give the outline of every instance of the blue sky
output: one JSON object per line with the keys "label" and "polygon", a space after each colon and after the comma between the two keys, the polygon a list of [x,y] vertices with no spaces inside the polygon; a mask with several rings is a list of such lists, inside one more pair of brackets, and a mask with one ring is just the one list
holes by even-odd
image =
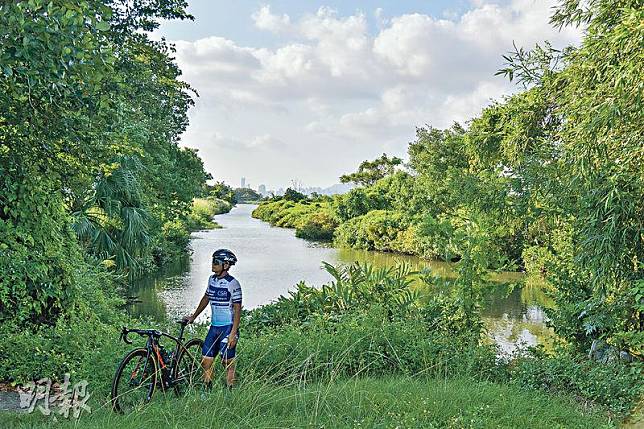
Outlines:
{"label": "blue sky", "polygon": [[368,17],[371,32],[377,31],[377,22],[373,14],[380,7],[385,16],[396,16],[412,13],[419,13],[441,18],[448,16],[452,18],[459,16],[470,8],[471,2],[467,0],[451,0],[363,1],[329,1],[323,2],[288,0],[266,2],[241,0],[235,1],[209,0],[190,0],[188,11],[195,17],[195,21],[172,21],[164,23],[160,33],[172,40],[182,39],[192,41],[216,34],[223,35],[242,44],[253,45],[274,45],[280,37],[267,37],[266,33],[257,29],[250,18],[252,14],[263,6],[269,4],[274,13],[287,13],[294,18],[316,10],[323,5],[337,10],[340,15],[348,16],[360,11]]}
{"label": "blue sky", "polygon": [[192,1],[189,9],[196,21],[166,22],[151,37],[165,37],[177,46],[176,58],[185,79],[201,94],[190,112],[190,124],[180,144],[197,148],[213,177],[237,186],[242,175],[255,187],[263,183],[270,189],[285,187],[294,179],[305,186],[329,186],[338,182],[339,175],[356,170],[360,162],[385,153],[405,157],[408,143],[414,138],[417,126],[449,127],[454,121],[465,123],[492,102],[521,89],[494,74],[503,64],[502,55],[512,49],[513,43],[528,48],[546,39],[558,47],[578,43],[581,33],[576,29],[554,30],[548,22],[554,0],[356,1],[198,1]]}

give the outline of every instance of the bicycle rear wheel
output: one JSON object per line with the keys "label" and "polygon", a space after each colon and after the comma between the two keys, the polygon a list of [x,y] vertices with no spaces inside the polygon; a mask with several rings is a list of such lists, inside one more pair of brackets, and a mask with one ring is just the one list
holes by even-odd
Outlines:
{"label": "bicycle rear wheel", "polygon": [[200,385],[202,381],[202,375],[203,371],[201,365],[203,341],[199,339],[192,339],[184,344],[179,353],[174,367],[173,378],[175,382],[174,387],[176,395],[182,395],[187,389]]}
{"label": "bicycle rear wheel", "polygon": [[145,348],[138,348],[130,352],[124,357],[119,366],[114,377],[112,385],[111,398],[113,410],[120,413],[128,413],[150,401],[155,389],[158,366],[156,360]]}

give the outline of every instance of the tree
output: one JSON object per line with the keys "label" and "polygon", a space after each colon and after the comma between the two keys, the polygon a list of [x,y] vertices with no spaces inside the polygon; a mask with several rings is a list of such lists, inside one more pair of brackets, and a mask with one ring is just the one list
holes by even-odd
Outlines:
{"label": "tree", "polygon": [[[533,66],[556,54],[542,48],[531,52],[518,51],[511,55],[505,73],[537,87],[544,98],[552,102],[546,118],[554,118],[559,124],[539,141],[550,140],[557,157],[546,164],[557,173],[533,183],[545,197],[542,204],[551,209],[559,229],[545,249],[545,276],[556,290],[555,299],[558,307],[549,313],[557,332],[580,346],[588,346],[592,339],[602,339],[638,354],[644,350],[644,236],[644,155],[641,138],[644,119],[641,60],[644,12],[638,0],[582,2],[578,0],[566,0],[556,9],[551,21],[558,26],[587,24],[586,34],[580,47],[562,55],[563,67],[554,70]],[[546,71],[530,73],[536,68]]]}
{"label": "tree", "polygon": [[235,198],[235,193],[233,189],[222,181],[220,182],[216,182],[213,186],[209,186],[209,194],[214,197],[227,201],[232,204],[236,204],[238,202]]}
{"label": "tree", "polygon": [[151,239],[161,237],[162,224],[188,213],[191,199],[200,192],[208,176],[196,151],[178,148],[179,136],[188,124],[187,110],[192,103],[190,87],[178,79],[181,73],[172,58],[172,48],[165,43],[150,41],[144,32],[157,27],[159,19],[189,18],[185,11],[186,2],[181,0],[105,1],[92,0],[59,2],[30,0],[0,3],[0,206],[0,271],[11,274],[0,279],[0,318],[11,317],[17,320],[54,323],[59,315],[72,304],[77,290],[84,286],[76,274],[97,262],[83,256],[115,257],[124,267],[149,254]]}
{"label": "tree", "polygon": [[402,159],[395,157],[388,158],[386,154],[383,153],[381,157],[371,161],[366,160],[361,163],[357,172],[341,176],[339,180],[343,183],[348,183],[350,182],[365,186],[369,186],[388,175],[393,174],[395,167],[402,164]]}
{"label": "tree", "polygon": [[252,203],[261,200],[261,195],[255,191],[249,188],[235,188],[234,191],[234,197],[237,202],[242,203]]}
{"label": "tree", "polygon": [[297,202],[308,199],[306,195],[294,189],[289,187],[285,192],[283,196],[284,201],[285,200]]}

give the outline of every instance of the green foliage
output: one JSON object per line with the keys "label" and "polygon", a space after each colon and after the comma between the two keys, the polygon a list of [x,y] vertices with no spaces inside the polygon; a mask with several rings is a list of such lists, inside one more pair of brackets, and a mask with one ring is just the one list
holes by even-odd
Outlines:
{"label": "green foliage", "polygon": [[2,187],[0,193],[6,203],[4,215],[0,215],[0,265],[4,274],[0,277],[0,319],[2,323],[11,318],[19,321],[42,322],[52,322],[73,300],[79,283],[76,274],[77,265],[82,265],[82,254],[70,227],[62,199],[49,188],[52,193],[48,194],[42,187],[43,183],[34,183],[34,179],[18,182],[0,180]]}
{"label": "green foliage", "polygon": [[307,199],[306,195],[296,190],[289,187],[290,188],[287,188],[283,196],[283,199],[286,200],[296,202],[302,201]]}
{"label": "green foliage", "polygon": [[402,159],[395,157],[388,158],[386,154],[383,153],[383,155],[373,161],[365,161],[361,163],[357,172],[350,174],[341,176],[339,180],[343,183],[353,182],[359,185],[368,186],[372,185],[379,180],[394,173],[395,167],[402,164]]}
{"label": "green foliage", "polygon": [[326,210],[321,209],[306,216],[305,220],[299,223],[296,229],[296,237],[312,240],[321,241],[331,241],[334,236],[335,230],[338,224],[335,218],[332,210],[329,208]]}
{"label": "green foliage", "polygon": [[255,191],[249,188],[235,188],[234,191],[234,200],[239,203],[253,203],[261,200],[262,196]]}
{"label": "green foliage", "polygon": [[77,287],[74,299],[67,302],[62,315],[47,325],[24,323],[17,320],[3,321],[0,330],[4,343],[0,351],[0,379],[22,383],[43,377],[50,377],[58,381],[66,371],[75,378],[92,380],[94,388],[106,391],[110,380],[115,358],[124,348],[116,342],[120,328],[127,321],[120,309],[124,302],[117,296],[112,275],[100,268],[90,268],[86,265],[78,264],[77,282],[84,287]]}
{"label": "green foliage", "polygon": [[[420,295],[411,288],[411,277],[417,275],[404,266],[376,270],[366,265],[342,267],[324,266],[335,280],[318,290],[301,283],[288,296],[244,314],[243,324],[246,337],[244,351],[248,366],[240,366],[242,377],[252,378],[259,377],[277,384],[323,381],[356,376],[415,375],[450,378],[463,377],[509,383],[530,389],[569,394],[603,407],[621,418],[628,414],[642,393],[641,381],[642,363],[625,364],[618,361],[605,365],[563,350],[552,356],[534,350],[507,361],[498,358],[496,348],[484,344],[478,308],[478,296],[486,284],[482,267],[487,266],[486,236],[471,232],[462,238],[471,241],[458,269],[461,276],[452,280],[440,279],[428,273],[421,275],[430,294]],[[472,224],[467,227],[475,230],[478,225]]]}
{"label": "green foliage", "polygon": [[189,231],[212,228],[218,227],[217,223],[213,221],[213,217],[216,215],[229,212],[232,207],[227,201],[214,198],[208,198],[206,199],[195,199],[193,202],[192,209],[187,218],[187,228]]}
{"label": "green foliage", "polygon": [[0,319],[55,324],[75,302],[75,296],[85,287],[78,275],[89,265],[101,263],[131,274],[154,267],[154,254],[164,251],[163,224],[185,219],[193,198],[201,193],[208,176],[195,150],[178,148],[178,138],[187,125],[187,110],[192,103],[190,86],[178,80],[180,71],[172,59],[172,49],[164,42],[153,42],[141,31],[155,28],[158,19],[187,18],[185,1],[145,1],[123,8],[119,3],[95,1],[73,1],[61,3],[30,0],[0,4],[0,128],[0,271],[11,274],[0,280]]}
{"label": "green foliage", "polygon": [[270,200],[264,201],[252,212],[252,216],[280,227],[295,228],[297,237],[314,240],[326,241],[332,239],[338,223],[330,202],[324,199],[316,200],[303,199],[296,202],[292,200],[284,198]]}
{"label": "green foliage", "polygon": [[345,194],[335,197],[334,203],[338,217],[343,222],[366,214],[373,210],[382,210],[387,209],[389,205],[385,195],[370,188],[355,188]]}
{"label": "green foliage", "polygon": [[252,332],[260,332],[267,328],[275,328],[293,323],[298,324],[307,322],[311,317],[322,316],[332,318],[346,313],[359,312],[374,306],[383,306],[391,319],[404,317],[414,309],[420,294],[411,287],[414,275],[408,266],[402,265],[396,267],[376,269],[367,264],[356,264],[348,266],[335,267],[325,262],[322,266],[335,280],[319,289],[311,287],[302,282],[286,297],[282,296],[272,303],[263,306],[248,313],[243,326],[248,326]]}
{"label": "green foliage", "polygon": [[641,145],[642,103],[641,42],[643,35],[641,1],[622,1],[618,6],[608,1],[596,1],[583,8],[579,1],[565,1],[554,11],[553,20],[558,25],[587,23],[586,35],[580,47],[562,55],[563,67],[532,75],[526,71],[543,56],[543,49],[525,53],[520,50],[511,56],[509,67],[515,69],[520,79],[536,85],[544,100],[548,100],[547,116],[558,126],[542,126],[544,138],[556,151],[543,177],[533,185],[536,190],[547,197],[543,202],[557,222],[564,225],[568,234],[565,239],[545,243],[552,255],[544,276],[556,290],[554,297],[558,308],[552,312],[556,332],[582,346],[587,346],[593,338],[603,338],[616,345],[641,355],[643,347],[644,320],[636,291],[642,278],[644,199],[644,158]]}
{"label": "green foliage", "polygon": [[209,195],[217,199],[223,200],[231,204],[231,206],[236,204],[235,193],[233,189],[228,185],[223,182],[217,182],[212,186],[207,185]]}
{"label": "green foliage", "polygon": [[245,358],[254,365],[244,370],[240,367],[240,378],[250,371],[261,373],[263,377],[277,383],[306,382],[326,380],[356,376],[417,375],[448,377],[465,376],[481,379],[495,378],[495,351],[493,347],[477,346],[429,331],[423,319],[401,318],[391,321],[386,309],[376,305],[366,312],[358,311],[344,313],[332,319],[321,316],[311,317],[302,327],[294,324],[263,332],[261,336],[249,337],[245,343]]}
{"label": "green foliage", "polygon": [[368,250],[389,251],[397,251],[403,253],[415,253],[414,238],[408,239],[407,232],[410,224],[405,213],[396,211],[376,210],[371,210],[367,214],[353,218],[339,226],[337,230],[335,243],[339,246],[351,247]]}
{"label": "green foliage", "polygon": [[119,160],[114,171],[104,175],[95,182],[95,187],[84,200],[74,202],[72,206],[72,227],[87,253],[102,260],[115,258],[116,267],[120,269],[129,268],[135,270],[139,269],[137,259],[147,250],[150,240],[148,231],[149,213],[143,206],[140,186],[137,179],[137,173],[142,167],[138,159],[125,157]]}
{"label": "green foliage", "polygon": [[510,376],[513,383],[526,387],[545,390],[549,392],[564,392],[581,397],[606,407],[613,413],[622,418],[628,415],[644,393],[641,378],[644,374],[644,368],[641,364],[637,365],[628,365],[618,362],[603,364],[592,361],[584,357],[562,353],[555,356],[548,356],[536,351],[531,354],[515,359],[510,367]]}

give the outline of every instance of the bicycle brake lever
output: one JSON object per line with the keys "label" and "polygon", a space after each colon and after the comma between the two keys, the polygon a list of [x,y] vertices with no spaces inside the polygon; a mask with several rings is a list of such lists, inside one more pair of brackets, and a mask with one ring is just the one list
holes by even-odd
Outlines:
{"label": "bicycle brake lever", "polygon": [[127,344],[132,344],[132,341],[127,338],[129,332],[126,327],[123,327],[121,333],[121,339]]}

